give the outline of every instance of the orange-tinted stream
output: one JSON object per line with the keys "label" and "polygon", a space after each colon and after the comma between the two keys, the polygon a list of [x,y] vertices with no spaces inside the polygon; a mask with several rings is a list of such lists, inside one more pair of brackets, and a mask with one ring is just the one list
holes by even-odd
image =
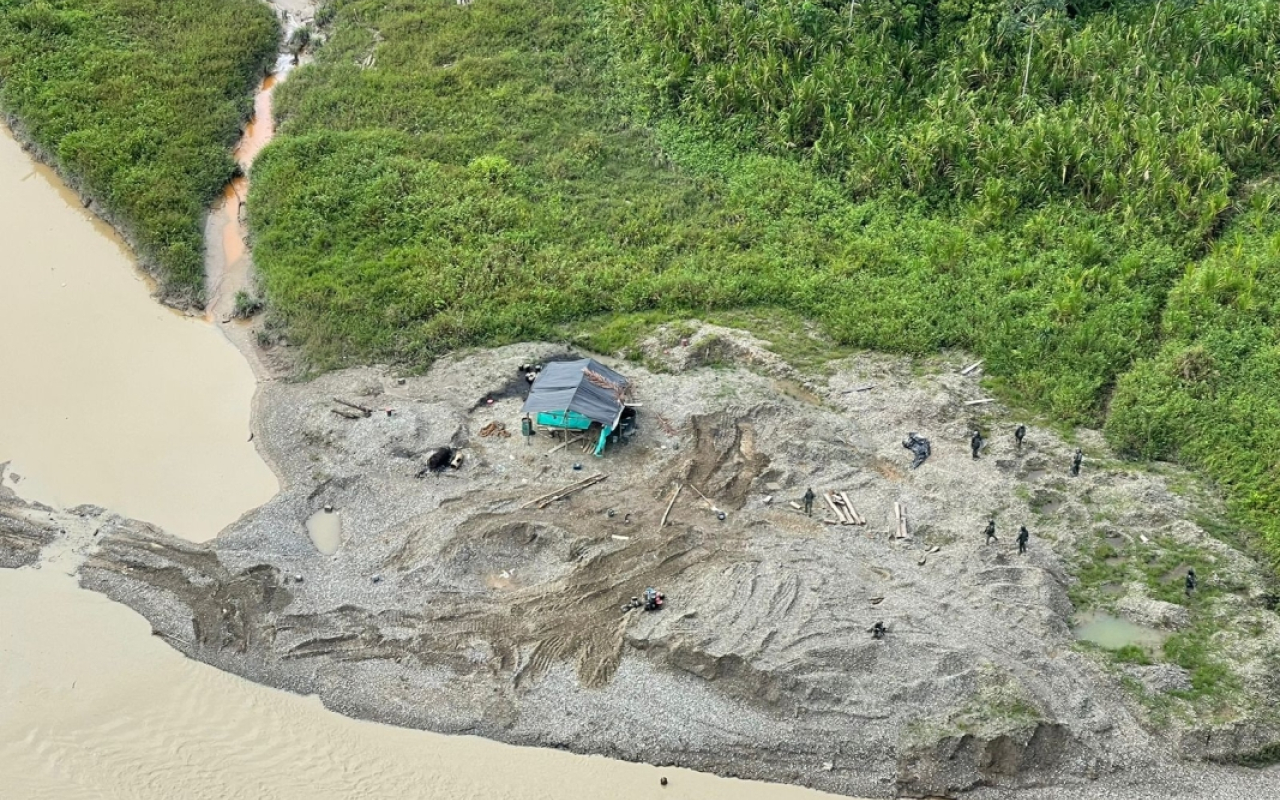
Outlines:
{"label": "orange-tinted stream", "polygon": [[224,190],[221,200],[211,210],[206,225],[206,315],[213,322],[227,321],[234,313],[236,295],[243,290],[252,294],[251,286],[253,265],[246,243],[247,234],[244,211],[249,187],[248,174],[255,156],[273,139],[275,131],[271,100],[273,89],[288,73],[292,61],[283,57],[277,64],[277,70],[265,78],[255,98],[254,113],[234,154],[243,174],[230,182]]}

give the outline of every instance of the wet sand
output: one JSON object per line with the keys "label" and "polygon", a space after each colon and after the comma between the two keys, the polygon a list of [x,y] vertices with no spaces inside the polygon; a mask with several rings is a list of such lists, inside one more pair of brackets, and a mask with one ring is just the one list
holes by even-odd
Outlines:
{"label": "wet sand", "polygon": [[[48,569],[0,570],[0,788],[0,795],[27,800],[99,800],[103,798],[184,798],[188,800],[397,798],[537,800],[651,800],[659,790],[664,800],[815,800],[832,796],[794,787],[743,782],[686,771],[499,744],[471,737],[449,737],[353,720],[325,710],[317,700],[259,686],[185,658],[152,635],[146,621],[122,605],[77,587],[70,576]],[[671,784],[661,789],[658,776],[667,776]]]}
{"label": "wet sand", "polygon": [[0,314],[5,334],[0,353],[0,372],[6,389],[0,423],[0,463],[11,462],[3,481],[22,496],[59,507],[91,503],[159,525],[176,535],[196,541],[208,539],[246,510],[271,498],[279,484],[249,441],[251,401],[256,387],[252,371],[234,347],[213,326],[162,307],[151,298],[149,282],[136,268],[122,242],[45,168],[35,166],[5,129],[0,137],[0,234],[7,252],[0,262]]}

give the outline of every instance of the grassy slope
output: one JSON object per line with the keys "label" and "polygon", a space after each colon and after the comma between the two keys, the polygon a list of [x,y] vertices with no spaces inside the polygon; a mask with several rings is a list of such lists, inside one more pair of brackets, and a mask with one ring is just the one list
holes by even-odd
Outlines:
{"label": "grassy slope", "polygon": [[[1254,427],[1280,410],[1275,373],[1265,373],[1272,332],[1259,291],[1253,305],[1203,300],[1205,269],[1233,287],[1247,251],[1220,245],[1198,263],[1212,239],[1260,241],[1259,218],[1239,187],[1273,167],[1277,3],[1176,4],[1076,4],[1071,14],[1003,17],[1005,5],[979,1],[936,6],[867,1],[858,27],[841,22],[848,6],[761,0],[741,6],[686,0],[485,0],[463,8],[448,0],[339,0],[331,41],[278,95],[285,132],[258,162],[250,207],[258,258],[277,315],[322,367],[376,358],[423,361],[452,346],[550,335],[563,322],[625,311],[661,315],[772,307],[813,319],[840,343],[914,353],[959,345],[980,353],[1008,396],[1072,422],[1101,422],[1118,380],[1121,388],[1107,430],[1126,450],[1146,455],[1181,455],[1226,483],[1239,508],[1270,507],[1280,496],[1264,455],[1248,454]],[[1198,377],[1236,416],[1195,408],[1167,376],[1180,354],[1199,345],[1214,364],[1250,364],[1251,385],[1224,368]],[[1252,518],[1280,547],[1280,526],[1260,513]],[[1020,91],[1028,40],[1034,53],[1026,95]],[[1234,350],[1213,331],[1232,331]]]}
{"label": "grassy slope", "polygon": [[86,189],[133,238],[143,262],[156,269],[168,295],[198,298],[202,279],[202,218],[208,206],[235,170],[229,154],[248,106],[250,90],[275,52],[279,27],[270,11],[256,0],[0,0],[0,107],[18,118],[28,135],[58,162],[58,167]]}
{"label": "grassy slope", "polygon": [[[611,78],[591,21],[600,8],[573,0],[496,0],[465,8],[439,0],[427,3],[343,2],[332,42],[280,92],[284,134],[257,166],[251,210],[256,250],[275,308],[323,365],[375,358],[424,359],[459,344],[546,335],[556,323],[604,312],[691,311],[774,305],[816,318],[838,341],[916,353],[954,344],[981,350],[1012,392],[1076,420],[1092,418],[1103,390],[1129,361],[1150,345],[1166,288],[1181,266],[1178,249],[1064,199],[1002,218],[986,206],[939,214],[912,198],[851,198],[840,184],[789,158],[724,148],[674,129],[657,136],[610,104]],[[375,67],[358,66],[373,52]]]}

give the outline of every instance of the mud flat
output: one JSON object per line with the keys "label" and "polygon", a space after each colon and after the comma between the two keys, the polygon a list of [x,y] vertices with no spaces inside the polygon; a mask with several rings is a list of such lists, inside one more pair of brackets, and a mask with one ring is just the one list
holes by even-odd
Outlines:
{"label": "mud flat", "polygon": [[[552,345],[523,345],[444,359],[420,379],[373,368],[330,374],[306,384],[269,383],[261,397],[258,443],[281,472],[283,492],[208,544],[190,544],[139,526],[118,526],[98,537],[81,572],[83,583],[139,610],[166,641],[194,658],[272,686],[312,695],[344,714],[393,724],[796,784],[867,797],[946,795],[1057,797],[1260,797],[1280,790],[1274,773],[1205,764],[1267,751],[1279,739],[1274,679],[1280,631],[1263,569],[1192,522],[1205,510],[1168,487],[1182,473],[1132,470],[1108,458],[1096,433],[1078,432],[1091,457],[1077,480],[1064,477],[1074,446],[1034,424],[1021,453],[1012,446],[1013,418],[996,404],[964,405],[983,396],[977,378],[957,375],[965,356],[922,364],[867,355],[840,362],[820,381],[797,375],[747,336],[704,328],[684,348],[656,340],[649,351],[671,371],[655,373],[624,363],[644,408],[639,436],[600,459],[519,436],[520,364],[562,353]],[[1124,667],[1073,642],[1071,591],[1082,552],[1120,529],[1151,559],[1176,546],[1197,549],[1203,573],[1231,588],[1214,607],[1223,627],[1214,644],[1240,683],[1239,697],[1203,718],[1178,691],[1190,678],[1173,664]],[[789,507],[806,489],[847,491],[867,526],[827,525]],[[1107,596],[1136,623],[1184,627],[1186,608],[1152,598],[1135,583]],[[342,510],[343,541],[332,557],[316,551],[304,522],[327,504]],[[596,471],[608,474],[602,483],[543,510],[521,508],[527,501]],[[462,448],[467,460],[459,471],[418,478],[427,452],[445,443]],[[619,605],[651,584],[666,591],[670,606],[660,613],[622,612]],[[900,441],[907,430],[932,438],[934,455],[914,473]],[[967,434],[976,425],[997,431],[983,460],[970,459]],[[354,421],[331,413],[336,396],[379,410]],[[1147,680],[1161,694],[1162,717],[1131,686]],[[796,382],[820,402],[780,397],[779,380]],[[1011,541],[1019,523],[1033,531],[1030,552],[1019,557]],[[910,539],[893,539],[895,502],[906,507]],[[658,524],[673,490],[682,483],[698,490],[683,492],[664,528]],[[981,528],[994,514],[1002,543],[983,547]],[[508,438],[478,436],[494,420],[516,433]],[[890,628],[882,642],[866,633],[875,620]],[[752,368],[702,368],[729,359]]]}

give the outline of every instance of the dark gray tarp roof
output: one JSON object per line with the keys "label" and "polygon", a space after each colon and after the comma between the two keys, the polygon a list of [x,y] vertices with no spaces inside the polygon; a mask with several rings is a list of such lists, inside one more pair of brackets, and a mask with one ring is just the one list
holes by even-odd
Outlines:
{"label": "dark gray tarp roof", "polygon": [[616,425],[624,406],[615,392],[592,383],[585,374],[588,369],[621,388],[629,384],[626,378],[590,358],[573,361],[546,363],[532,385],[531,392],[523,407],[523,413],[574,411],[593,421],[610,427]]}

